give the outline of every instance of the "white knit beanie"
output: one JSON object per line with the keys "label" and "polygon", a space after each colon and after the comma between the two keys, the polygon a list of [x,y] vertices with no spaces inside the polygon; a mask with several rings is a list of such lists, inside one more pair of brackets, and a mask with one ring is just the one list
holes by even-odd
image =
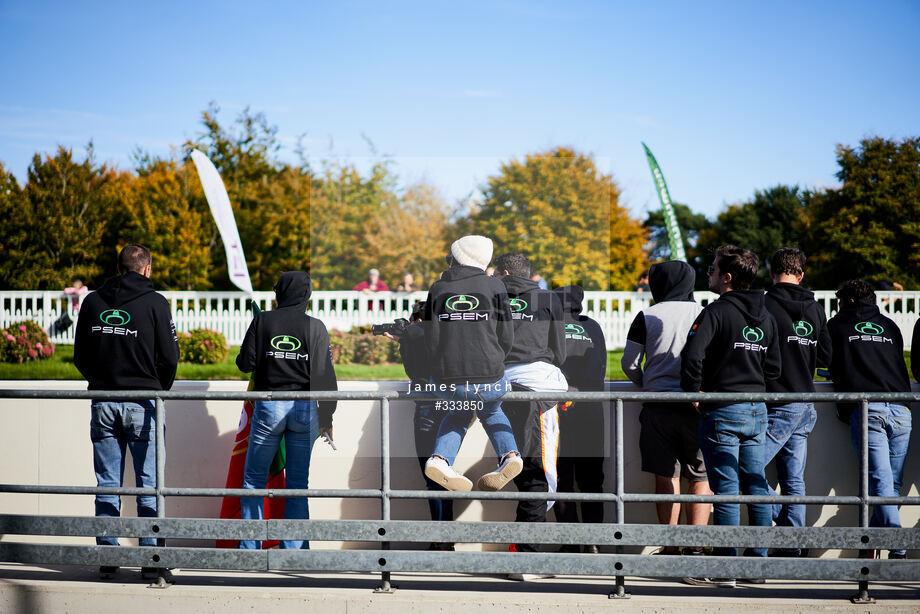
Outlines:
{"label": "white knit beanie", "polygon": [[451,254],[453,258],[459,265],[470,266],[485,270],[488,266],[493,254],[493,245],[492,240],[486,237],[477,235],[469,235],[456,240],[451,247]]}

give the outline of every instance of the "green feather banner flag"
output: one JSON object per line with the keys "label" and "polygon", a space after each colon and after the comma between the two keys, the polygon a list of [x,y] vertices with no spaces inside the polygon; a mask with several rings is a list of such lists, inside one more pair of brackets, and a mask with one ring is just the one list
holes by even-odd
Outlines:
{"label": "green feather banner flag", "polygon": [[667,230],[670,249],[671,260],[687,260],[684,249],[679,227],[676,216],[662,172],[655,158],[647,146],[642,142],[659,198]]}

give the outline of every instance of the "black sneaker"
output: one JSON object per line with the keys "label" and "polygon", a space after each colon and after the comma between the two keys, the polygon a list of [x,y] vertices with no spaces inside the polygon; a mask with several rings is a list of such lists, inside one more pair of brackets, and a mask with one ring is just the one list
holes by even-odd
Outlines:
{"label": "black sneaker", "polygon": [[907,558],[906,551],[899,553],[893,551],[889,551],[888,559],[900,560],[904,560]]}
{"label": "black sneaker", "polygon": [[766,584],[766,580],[763,578],[738,578],[737,581],[742,583],[753,584]]}
{"label": "black sneaker", "polygon": [[108,580],[113,579],[119,568],[120,567],[114,566],[100,566],[99,569],[99,579],[104,580]]}

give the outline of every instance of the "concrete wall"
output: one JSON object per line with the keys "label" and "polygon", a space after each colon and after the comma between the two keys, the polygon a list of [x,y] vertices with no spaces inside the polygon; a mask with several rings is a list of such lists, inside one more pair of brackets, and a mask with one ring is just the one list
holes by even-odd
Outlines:
{"label": "concrete wall", "polygon": [[[89,401],[19,400],[4,399],[0,401],[0,451],[0,483],[95,486],[89,435]],[[167,403],[167,485],[174,487],[223,487],[241,409],[239,401],[171,401]],[[334,429],[338,452],[319,440],[311,461],[311,488],[380,488],[379,403],[352,401],[339,403]],[[831,403],[818,405],[819,420],[810,440],[806,480],[809,495],[857,495],[857,459],[849,441],[848,427],[837,420]],[[391,403],[392,487],[399,489],[423,489],[424,485],[415,455],[412,428],[413,405],[407,402]],[[93,515],[92,496],[0,494],[0,513],[71,515]],[[652,492],[653,476],[642,472],[638,446],[638,404],[626,403],[624,419],[625,485],[628,492]],[[494,467],[495,458],[482,428],[477,421],[470,430],[455,465],[474,480]],[[311,518],[380,519],[380,501],[352,499],[310,499]],[[514,502],[455,502],[455,514],[459,520],[513,520]],[[220,498],[167,498],[168,517],[218,517]],[[858,510],[851,506],[809,506],[808,524],[835,526],[856,526]],[[917,496],[920,485],[920,452],[912,448],[907,457],[902,494]],[[420,501],[392,501],[391,516],[395,519],[428,519],[427,502]],[[83,389],[82,383],[63,381],[0,381],[0,388],[39,389]],[[177,382],[176,390],[244,390],[246,382]],[[626,522],[655,523],[656,517],[653,504],[631,504],[626,507]],[[341,382],[345,390],[369,390],[405,388],[406,382]],[[900,510],[904,527],[920,527],[920,506],[906,506]],[[605,488],[613,491],[613,458],[607,458]],[[123,498],[124,515],[135,515],[134,498]],[[88,543],[90,538],[45,538],[60,543]],[[130,461],[126,470],[125,484],[134,484]],[[605,431],[609,442],[615,441],[610,419]],[[343,547],[336,543],[316,543],[315,547]],[[614,518],[613,504],[608,504],[606,519]],[[614,388],[631,389],[631,384],[615,383]],[[42,541],[36,537],[14,538],[21,541]],[[768,476],[774,484],[775,472],[769,467]]]}

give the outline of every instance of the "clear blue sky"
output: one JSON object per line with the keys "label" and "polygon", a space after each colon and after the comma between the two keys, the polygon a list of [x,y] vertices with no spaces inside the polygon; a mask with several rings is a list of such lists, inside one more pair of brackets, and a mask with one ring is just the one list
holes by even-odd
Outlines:
{"label": "clear blue sky", "polygon": [[199,115],[213,99],[227,123],[247,104],[278,126],[287,157],[301,133],[312,158],[340,156],[367,157],[366,134],[380,153],[392,155],[403,183],[428,178],[451,200],[465,196],[498,169],[500,161],[563,144],[591,154],[622,185],[624,202],[639,216],[658,205],[640,143],[645,140],[660,161],[673,198],[709,215],[777,183],[823,186],[834,185],[836,143],[855,145],[868,134],[894,138],[920,135],[920,2],[635,2],[253,2],[44,2],[0,0],[0,57],[4,58],[0,94],[0,160],[23,181],[32,155],[64,145],[78,151],[92,138],[99,158],[127,169],[136,146],[161,154],[199,132]]}

